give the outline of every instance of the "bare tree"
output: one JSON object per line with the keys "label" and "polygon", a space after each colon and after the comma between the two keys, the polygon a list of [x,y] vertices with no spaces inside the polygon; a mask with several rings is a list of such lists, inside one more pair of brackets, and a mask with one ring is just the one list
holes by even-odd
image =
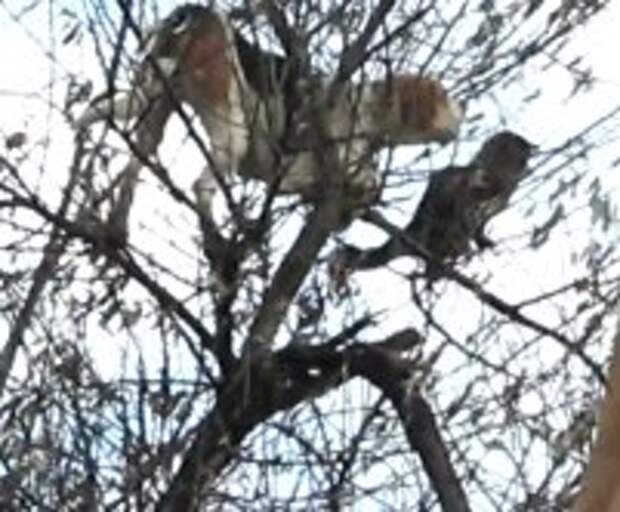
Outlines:
{"label": "bare tree", "polygon": [[[565,510],[572,504],[591,435],[596,399],[603,383],[607,318],[618,299],[613,170],[619,162],[611,146],[618,136],[620,105],[580,51],[579,35],[595,28],[610,7],[598,1],[526,2],[270,1],[218,6],[249,39],[283,58],[303,92],[289,120],[290,140],[273,141],[283,152],[302,126],[310,149],[323,172],[320,193],[305,197],[279,195],[278,186],[221,176],[213,217],[206,216],[190,191],[190,183],[211,159],[209,140],[168,86],[167,95],[176,118],[166,136],[169,146],[156,159],[135,142],[131,126],[113,122],[84,133],[70,129],[95,88],[115,92],[130,84],[146,27],[170,12],[172,4],[158,1],[33,1],[26,5],[0,4],[3,23],[35,48],[45,66],[45,91],[4,90],[0,101],[22,105],[24,114],[5,117],[0,125],[0,283],[0,507],[4,510],[541,510]],[[456,143],[381,150],[374,162],[381,175],[381,192],[363,212],[355,212],[325,120],[334,99],[348,86],[407,70],[438,78],[467,108]],[[468,164],[482,141],[507,128],[540,145],[505,212],[488,222],[494,247],[462,251],[450,262],[435,261],[407,229],[433,170]],[[394,237],[410,249],[370,270],[356,272],[335,288],[329,256],[344,243],[362,250]],[[107,222],[129,152],[147,168],[137,190],[127,239],[117,238]],[[430,285],[422,267],[440,265],[440,277]],[[603,110],[587,101],[602,97]]]}

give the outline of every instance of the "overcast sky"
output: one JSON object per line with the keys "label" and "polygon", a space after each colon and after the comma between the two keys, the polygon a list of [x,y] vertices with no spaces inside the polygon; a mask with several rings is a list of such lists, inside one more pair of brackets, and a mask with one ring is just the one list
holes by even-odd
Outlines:
{"label": "overcast sky", "polygon": [[[41,143],[42,148],[36,161],[39,169],[43,169],[42,182],[54,181],[53,168],[65,166],[70,154],[72,133],[66,122],[54,109],[61,102],[69,75],[92,79],[97,90],[103,83],[101,70],[93,54],[92,39],[85,33],[82,45],[64,45],[60,39],[73,19],[57,9],[51,17],[45,7],[35,8],[16,21],[19,9],[28,2],[11,1],[0,4],[0,47],[8,49],[5,56],[9,63],[0,79],[0,106],[4,115],[0,124],[0,136],[23,130],[27,131],[31,142]],[[613,2],[606,11],[574,36],[570,45],[585,57],[584,64],[591,67],[597,80],[593,93],[571,97],[572,82],[568,73],[559,68],[542,74],[535,64],[530,65],[526,86],[540,87],[540,97],[532,105],[521,102],[523,84],[514,84],[514,102],[502,98],[501,110],[497,105],[497,98],[491,98],[469,105],[468,117],[482,113],[492,127],[507,122],[509,128],[520,133],[541,146],[543,152],[554,147],[584,127],[584,120],[594,120],[620,104],[620,66],[609,64],[617,61],[617,49],[610,43],[617,40],[617,21],[620,17],[620,2]],[[545,287],[550,280],[562,280],[570,262],[554,256],[553,264],[540,266],[541,254],[521,255],[519,263],[527,271],[518,283],[510,282],[515,298],[530,295]],[[359,273],[356,279],[362,283],[369,297],[381,297],[380,290],[390,283],[390,302],[401,305],[408,311],[409,291],[407,286],[402,286],[402,279],[389,271],[381,279]],[[189,170],[174,176],[182,187],[189,187],[200,171],[201,163],[191,158],[193,148],[180,149],[179,139],[169,136],[167,157],[169,162],[183,162],[183,168]],[[515,198],[516,207],[492,224],[492,233],[500,232],[507,237],[516,236],[522,231],[522,212],[528,205],[530,190],[525,187]],[[465,163],[478,148],[481,140],[469,141],[464,137],[457,142],[458,151],[445,151],[429,165],[429,169],[444,165],[447,158],[455,158],[458,163]],[[573,222],[565,239],[556,241],[559,252],[565,256],[576,236],[590,237],[588,217],[584,215],[583,222]],[[383,233],[357,222],[346,235],[351,241],[363,234],[363,243],[372,244],[384,239]],[[509,252],[503,252],[498,259],[490,253],[479,260],[481,270],[493,259],[494,268],[513,267],[516,263]],[[404,223],[423,190],[423,183],[413,193],[407,208],[387,212],[395,222]],[[610,150],[603,151],[593,163],[593,175],[606,172],[609,162],[620,155],[614,154],[612,145]],[[194,219],[185,212],[183,229],[193,230]],[[81,16],[82,2],[64,2],[53,5],[73,6]],[[413,265],[410,260],[392,265],[397,269],[410,269]],[[506,285],[500,272],[494,278],[499,291]],[[152,184],[139,195],[142,199],[157,191]],[[611,191],[616,189],[615,180],[608,183]],[[409,312],[402,316],[402,322],[409,322]],[[538,209],[541,220],[549,213]],[[160,5],[162,12],[168,12],[163,1]],[[542,11],[539,15],[542,24],[545,18]]]}
{"label": "overcast sky", "polygon": [[[0,40],[5,66],[0,78],[0,139],[17,131],[27,131],[30,144],[40,146],[31,162],[32,172],[39,174],[44,194],[58,193],[58,182],[54,178],[55,169],[65,169],[71,156],[72,131],[54,106],[61,103],[68,76],[73,73],[92,79],[99,88],[103,83],[101,70],[93,56],[93,47],[87,33],[83,45],[63,45],[59,35],[72,19],[57,12],[50,18],[45,8],[37,8],[18,22],[13,18],[27,1],[0,1]],[[591,93],[571,97],[572,83],[567,72],[559,69],[542,73],[535,63],[530,65],[526,86],[541,89],[540,97],[530,105],[521,101],[523,84],[514,84],[498,109],[496,97],[471,104],[468,116],[487,115],[489,129],[508,126],[539,145],[543,152],[534,162],[541,162],[547,152],[601,116],[620,105],[620,69],[618,65],[620,2],[612,2],[605,12],[573,37],[571,46],[584,56],[584,65],[591,67],[597,83]],[[491,237],[501,241],[500,250],[484,254],[468,267],[469,274],[485,276],[489,268],[493,269],[493,279],[484,286],[512,301],[524,300],[569,280],[580,269],[571,261],[571,251],[603,235],[592,227],[587,209],[560,228],[553,241],[553,250],[526,251],[533,224],[547,218],[549,212],[544,203],[547,196],[538,186],[535,175],[514,197],[514,207],[491,224]],[[377,309],[390,308],[391,328],[423,324],[411,302],[409,285],[396,271],[409,271],[417,264],[411,260],[403,259],[391,265],[391,269],[373,273],[358,273],[353,281],[362,287],[366,300]],[[173,261],[190,278],[197,273],[191,258],[164,242],[178,234],[189,237],[196,235],[195,219],[186,210],[164,201],[165,196],[151,179],[141,191],[136,219],[151,220],[153,210],[163,204],[177,207],[174,228],[157,238],[149,231],[132,230],[132,243],[138,243],[142,236],[160,256],[169,251],[171,256],[160,261]],[[480,304],[458,286],[450,285],[450,293],[443,296],[440,308],[444,314],[456,318],[454,330],[460,340],[477,329],[483,313]],[[187,190],[202,166],[192,147],[183,147],[171,130],[165,154],[169,162],[181,163],[184,171],[174,177]],[[610,165],[620,154],[620,145],[616,142],[592,158],[590,179],[601,177],[609,194],[617,194],[619,181]],[[451,158],[465,164],[480,144],[480,139],[469,141],[465,137],[427,165],[429,170],[442,166]],[[111,378],[119,369],[113,338],[92,347],[101,371]],[[356,223],[345,236],[349,240],[371,245],[384,239],[384,234],[362,223]],[[386,213],[400,225],[407,219],[423,190],[424,182],[412,191],[410,200],[402,210],[393,209]],[[548,310],[541,309],[527,312],[545,323]],[[533,216],[524,219],[524,213],[536,201],[541,203]],[[561,353],[564,349],[548,342],[545,349]],[[575,198],[573,203],[585,208],[586,198]],[[540,404],[533,399],[530,403],[533,414]],[[158,364],[157,347],[153,347],[154,366]],[[458,389],[459,379],[455,376],[449,383]],[[606,236],[618,237],[616,228]],[[75,0],[73,4],[79,10],[82,2]],[[407,152],[402,152],[403,161],[407,161]],[[464,304],[471,308],[463,315]],[[61,5],[73,5],[68,0]]]}

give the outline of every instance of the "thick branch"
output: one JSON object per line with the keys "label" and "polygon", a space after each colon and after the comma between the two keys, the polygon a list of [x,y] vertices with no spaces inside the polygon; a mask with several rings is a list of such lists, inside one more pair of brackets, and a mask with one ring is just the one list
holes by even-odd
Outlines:
{"label": "thick branch", "polygon": [[[186,452],[184,459],[168,490],[156,508],[157,512],[194,511],[200,503],[200,496],[208,485],[212,484],[234,456],[246,435],[276,412],[289,409],[318,396],[361,374],[361,369],[379,353],[390,351],[392,360],[400,359],[398,355],[420,342],[416,331],[406,330],[380,343],[369,345],[356,344],[342,349],[342,344],[367,324],[362,322],[345,337],[339,336],[322,346],[314,347],[309,346],[288,348],[273,355],[266,373],[265,358],[247,358],[247,366],[239,368],[229,379],[219,396],[215,407],[197,427],[195,440]],[[355,371],[343,371],[353,367]]]}
{"label": "thick branch", "polygon": [[250,331],[249,339],[252,343],[267,344],[273,340],[290,304],[312,266],[316,261],[318,253],[327,240],[337,221],[340,208],[332,201],[327,201],[314,209],[290,250],[279,267],[266,293],[262,304],[258,311]]}
{"label": "thick branch", "polygon": [[156,509],[160,512],[170,512],[178,510],[195,510],[205,487],[214,482],[223,469],[231,460],[247,434],[277,411],[286,410],[312,398],[319,396],[356,376],[365,377],[384,392],[397,411],[412,449],[419,455],[445,512],[468,512],[470,509],[429,406],[418,393],[410,391],[408,384],[413,364],[401,356],[421,341],[416,330],[406,330],[394,335],[382,342],[368,345],[357,344],[341,349],[332,343],[317,347],[304,346],[286,349],[276,354],[275,363],[266,376],[263,359],[249,360],[249,367],[239,369],[222,392],[214,409],[198,426],[196,437],[170,487]]}
{"label": "thick branch", "polygon": [[448,451],[442,439],[430,406],[416,390],[412,389],[408,374],[402,360],[398,359],[398,353],[382,347],[360,353],[351,366],[353,372],[365,377],[384,392],[396,410],[412,450],[419,454],[424,468],[436,492],[444,512],[469,512],[470,510],[464,491],[450,460]]}
{"label": "thick branch", "polygon": [[471,510],[469,506],[463,489],[450,460],[448,451],[441,437],[440,432],[429,404],[416,391],[406,396],[391,397],[393,404],[397,409],[411,448],[419,454],[424,468],[436,492],[444,512],[467,512]]}
{"label": "thick branch", "polygon": [[[322,151],[318,148],[323,146],[318,146],[313,156],[316,160],[317,168],[322,170],[320,177],[323,185],[317,192],[318,197],[304,227],[300,232],[292,247],[286,255],[275,274],[264,298],[263,303],[258,310],[250,330],[249,342],[256,347],[265,346],[272,342],[291,302],[317,258],[318,253],[327,240],[331,232],[340,225],[343,212],[343,193],[346,172],[335,148],[329,147]],[[325,142],[329,140],[328,130],[327,108],[320,108],[310,116],[312,130],[319,141]]]}

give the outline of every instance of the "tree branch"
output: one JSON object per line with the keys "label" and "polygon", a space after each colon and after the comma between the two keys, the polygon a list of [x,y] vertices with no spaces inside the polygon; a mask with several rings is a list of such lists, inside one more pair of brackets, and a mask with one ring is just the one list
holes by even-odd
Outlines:
{"label": "tree branch", "polygon": [[[394,348],[376,347],[370,346],[367,350],[359,352],[351,364],[351,371],[364,377],[384,392],[396,410],[412,450],[419,454],[424,468],[436,492],[444,512],[469,512],[470,510],[465,493],[450,460],[448,451],[442,439],[430,406],[412,386],[410,379],[411,365],[407,366]],[[412,341],[420,338],[417,333],[410,333],[400,333],[398,342],[392,337],[391,347],[407,340],[407,336],[413,336]]]}
{"label": "tree branch", "polygon": [[[28,198],[15,195],[14,199],[17,205],[35,212],[61,230],[65,232],[67,236],[77,238],[90,244],[98,250],[104,250],[107,258],[117,264],[156,298],[162,307],[172,310],[189,326],[199,338],[203,348],[213,350],[215,345],[212,336],[199,319],[194,316],[185,306],[185,305],[147,274],[136,262],[127,250],[113,247],[106,243],[106,236],[105,225],[95,228],[71,221],[64,217],[52,212],[35,196]],[[188,347],[198,362],[204,359],[195,346],[188,343]]]}
{"label": "tree branch", "polygon": [[250,343],[265,345],[271,343],[283,319],[290,304],[312,266],[316,261],[316,256],[327,240],[336,223],[340,210],[339,206],[328,200],[317,206],[309,216],[305,226],[300,232],[292,247],[283,260],[275,274],[252,324],[249,337]]}
{"label": "tree branch", "polygon": [[[382,215],[375,211],[367,212],[366,219],[386,231],[390,236],[395,238],[405,245],[409,253],[435,265],[440,269],[442,274],[456,282],[471,292],[483,302],[502,314],[516,322],[556,341],[568,351],[578,357],[597,377],[601,382],[605,383],[605,378],[600,366],[585,353],[580,345],[571,341],[557,330],[548,327],[532,319],[520,312],[520,307],[509,304],[494,294],[484,289],[475,280],[471,279],[435,258],[420,244],[405,232],[385,219]],[[386,259],[376,257],[376,262],[383,261]],[[365,268],[370,268],[367,264]]]}
{"label": "tree branch", "polygon": [[[43,255],[39,264],[33,274],[32,283],[22,307],[19,312],[0,355],[0,397],[3,393],[14,363],[18,348],[23,344],[23,337],[31,322],[35,307],[44,290],[46,285],[53,276],[53,272],[65,250],[67,238],[58,226],[55,225],[43,250]],[[56,215],[64,217],[68,210],[79,173],[81,161],[84,154],[82,137],[77,137],[72,162],[69,169],[69,178],[64,190]],[[17,169],[2,157],[0,164],[10,168],[13,173],[17,175]]]}
{"label": "tree branch", "polygon": [[363,62],[366,55],[366,50],[368,45],[383,22],[389,12],[395,6],[395,0],[381,0],[380,4],[376,7],[359,37],[350,45],[343,50],[338,69],[335,82],[339,83],[343,83],[347,81],[355,71]]}
{"label": "tree branch", "polygon": [[361,374],[361,369],[379,353],[390,351],[390,359],[403,361],[403,368],[412,366],[399,356],[421,341],[416,331],[408,330],[395,334],[382,342],[369,345],[355,344],[342,349],[342,345],[356,335],[367,324],[359,324],[356,329],[349,330],[348,336],[338,336],[320,346],[289,347],[275,354],[270,364],[270,373],[265,372],[263,358],[254,358],[231,375],[219,396],[215,407],[197,426],[195,439],[186,452],[184,459],[168,490],[156,507],[157,512],[191,511],[196,509],[205,488],[216,480],[225,466],[231,461],[246,435],[276,412],[290,409],[310,399],[315,398]]}

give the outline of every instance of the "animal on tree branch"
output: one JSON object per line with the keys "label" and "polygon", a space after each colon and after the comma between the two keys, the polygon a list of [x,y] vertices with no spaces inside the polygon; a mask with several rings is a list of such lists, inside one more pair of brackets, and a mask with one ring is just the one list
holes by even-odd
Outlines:
{"label": "animal on tree branch", "polygon": [[[97,98],[76,122],[78,130],[100,121],[135,120],[134,140],[142,155],[134,155],[125,168],[121,191],[111,218],[126,235],[127,219],[139,172],[145,158],[154,155],[163,137],[165,125],[180,103],[187,103],[198,116],[207,133],[211,147],[207,165],[195,188],[199,205],[208,216],[215,184],[236,175],[275,184],[278,192],[300,194],[309,201],[321,193],[327,173],[317,162],[316,153],[326,143],[335,145],[348,196],[355,208],[364,208],[377,197],[380,180],[373,156],[379,149],[390,146],[448,141],[455,137],[463,115],[461,107],[447,92],[440,82],[432,78],[408,73],[392,75],[383,80],[348,83],[333,101],[327,102],[330,80],[325,76],[295,77],[285,57],[264,51],[235,29],[226,15],[211,8],[188,4],[177,8],[146,36],[143,60],[137,68],[131,91]],[[304,114],[310,107],[308,96],[313,104],[325,105],[326,140],[318,140]]]}
{"label": "animal on tree branch", "polygon": [[452,166],[433,173],[425,192],[410,222],[402,231],[402,235],[393,235],[381,246],[373,249],[363,250],[350,246],[339,249],[332,255],[330,271],[338,286],[342,285],[351,270],[377,268],[400,256],[413,255],[424,257],[426,261],[426,274],[431,281],[440,277],[442,265],[453,264],[458,258],[470,253],[473,240],[480,250],[494,246],[494,242],[485,234],[486,225],[491,219],[504,210],[522,178],[526,175],[527,162],[535,147],[524,138],[510,131],[502,131],[486,140],[470,164],[466,166]]}

